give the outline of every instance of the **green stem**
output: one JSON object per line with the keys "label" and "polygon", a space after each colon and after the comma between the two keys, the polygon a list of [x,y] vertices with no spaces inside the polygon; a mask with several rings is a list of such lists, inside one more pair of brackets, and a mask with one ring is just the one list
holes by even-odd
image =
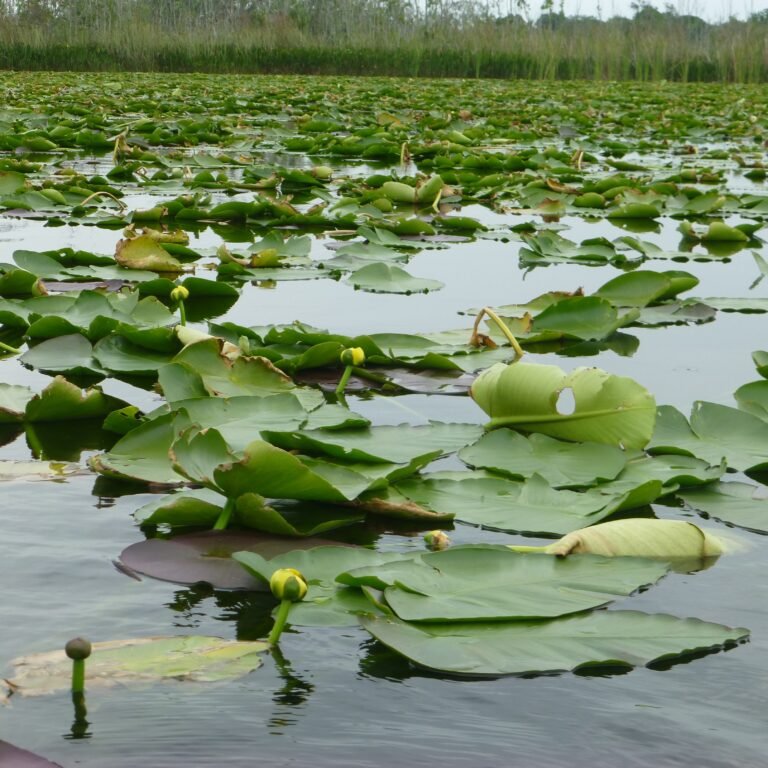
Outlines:
{"label": "green stem", "polygon": [[213,527],[213,530],[225,530],[229,525],[235,506],[234,500],[228,499]]}
{"label": "green stem", "polygon": [[178,307],[180,319],[180,325],[184,326],[187,324],[186,315],[185,304],[182,298],[178,303]]}
{"label": "green stem", "polygon": [[282,600],[278,609],[278,610],[274,625],[268,637],[268,642],[273,645],[277,643],[285,627],[290,609],[292,604],[290,600]]}
{"label": "green stem", "polygon": [[352,373],[359,377],[376,383],[385,384],[392,384],[391,380],[386,376],[357,366],[351,366]]}
{"label": "green stem", "polygon": [[470,343],[476,346],[480,345],[478,338],[478,330],[481,319],[484,315],[488,315],[494,322],[507,339],[515,352],[515,361],[521,359],[524,353],[518,341],[504,322],[492,309],[485,307],[477,314]]}
{"label": "green stem", "polygon": [[13,354],[20,354],[21,350],[17,348],[13,347],[2,342],[0,342],[0,349]]}
{"label": "green stem", "polygon": [[507,548],[515,552],[526,553],[540,553],[544,552],[547,548],[547,546],[514,545],[507,545]]}
{"label": "green stem", "polygon": [[338,384],[335,391],[336,395],[343,396],[347,385],[353,371],[353,366],[346,366]]}
{"label": "green stem", "polygon": [[84,692],[85,682],[85,660],[73,660],[72,675],[72,694],[81,694]]}
{"label": "green stem", "polygon": [[31,423],[27,423],[25,426],[25,431],[28,444],[35,458],[39,460],[44,460],[45,458],[43,447],[35,430]]}

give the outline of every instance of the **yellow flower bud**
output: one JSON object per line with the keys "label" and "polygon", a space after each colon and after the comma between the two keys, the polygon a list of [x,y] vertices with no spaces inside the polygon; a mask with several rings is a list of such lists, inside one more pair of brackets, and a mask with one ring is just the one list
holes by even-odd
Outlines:
{"label": "yellow flower bud", "polygon": [[434,530],[425,534],[423,538],[428,549],[435,551],[445,550],[451,544],[450,539],[444,531],[440,530]]}
{"label": "yellow flower bud", "polygon": [[359,366],[364,364],[365,360],[365,354],[363,349],[359,347],[349,348],[343,350],[340,355],[341,363],[347,366]]}
{"label": "yellow flower bud", "polygon": [[170,297],[172,301],[177,302],[185,300],[189,297],[189,290],[182,285],[178,285],[170,292]]}
{"label": "yellow flower bud", "polygon": [[280,600],[287,600],[293,602],[301,601],[307,593],[308,586],[304,577],[298,570],[291,568],[283,568],[275,571],[270,578],[270,588],[274,597]]}

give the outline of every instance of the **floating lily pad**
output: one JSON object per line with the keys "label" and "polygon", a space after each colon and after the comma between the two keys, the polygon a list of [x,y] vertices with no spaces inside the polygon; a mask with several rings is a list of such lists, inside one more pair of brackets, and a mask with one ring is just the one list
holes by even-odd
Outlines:
{"label": "floating lily pad", "polygon": [[[513,363],[507,366],[498,363],[480,375],[470,390],[472,397],[491,418],[489,428],[510,427],[521,430],[539,432],[558,438],[576,441],[591,441],[633,448],[643,448],[650,439],[656,418],[655,399],[645,388],[630,378],[614,376],[596,368],[578,368],[568,375],[555,366],[520,363]],[[564,390],[571,390],[575,401],[572,413],[558,412],[558,400]]]}
{"label": "floating lily pad", "polygon": [[515,478],[526,478],[538,474],[554,487],[583,487],[614,479],[622,470],[628,458],[624,451],[614,446],[598,443],[569,443],[539,434],[533,434],[527,437],[510,429],[498,429],[486,434],[477,442],[459,451],[459,458],[470,466],[485,469]]}
{"label": "floating lily pad", "polygon": [[261,591],[267,589],[265,581],[255,578],[230,556],[236,552],[253,552],[269,559],[287,552],[294,552],[322,546],[342,547],[346,545],[318,538],[304,539],[288,538],[253,532],[217,531],[206,531],[197,533],[181,534],[169,539],[153,538],[130,545],[120,554],[120,564],[130,572],[183,585],[208,584],[217,589]]}
{"label": "floating lily pad", "polygon": [[[656,583],[667,571],[667,565],[641,559],[620,561],[597,557],[558,559],[518,554],[505,547],[473,546],[469,545],[424,555],[418,561],[399,561],[379,567],[358,569],[341,574],[337,581],[350,586],[368,586],[383,590],[386,603],[403,621],[434,622],[493,621],[556,617],[604,605],[619,596],[629,595],[642,586]],[[499,590],[500,583],[508,586]]]}
{"label": "floating lily pad", "polygon": [[[240,678],[261,666],[261,654],[270,647],[264,642],[242,642],[195,635],[170,637],[151,637],[93,643],[91,655],[87,663],[88,688],[105,687],[134,683],[144,683],[168,680],[198,682],[218,682]],[[14,676],[9,682],[13,688],[14,695],[35,696],[71,689],[72,663],[63,650],[30,655],[13,660]]]}
{"label": "floating lily pad", "polygon": [[401,294],[424,293],[439,290],[444,287],[443,283],[437,280],[414,277],[401,268],[393,265],[377,262],[360,268],[350,275],[347,281],[355,287],[367,291],[378,293],[396,293]]}
{"label": "floating lily pad", "polygon": [[765,450],[768,443],[768,423],[753,415],[737,409],[709,402],[697,401],[692,408],[690,424],[683,414],[671,406],[659,406],[656,428],[648,448],[650,452],[658,454],[686,454],[696,456],[716,466],[725,458],[729,467],[743,471],[751,470],[760,471],[768,467],[768,455]]}
{"label": "floating lily pad", "polygon": [[694,653],[711,652],[732,646],[748,637],[749,631],[742,628],[735,629],[694,619],[683,619],[661,614],[650,615],[632,611],[606,611],[542,622],[522,622],[411,624],[391,618],[363,618],[360,623],[375,638],[420,666],[456,675],[481,676],[545,673],[647,665],[655,661],[684,661]]}
{"label": "floating lily pad", "polygon": [[7,768],[62,768],[59,764],[47,760],[26,750],[21,749],[5,741],[0,740],[0,764]]}
{"label": "floating lily pad", "polygon": [[716,519],[762,533],[768,533],[768,497],[764,488],[741,482],[721,482],[694,489],[688,489],[677,494],[691,507]]}

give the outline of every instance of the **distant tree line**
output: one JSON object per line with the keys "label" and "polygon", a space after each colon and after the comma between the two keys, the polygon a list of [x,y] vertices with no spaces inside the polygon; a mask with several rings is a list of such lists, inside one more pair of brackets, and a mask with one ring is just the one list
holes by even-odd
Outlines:
{"label": "distant tree line", "polygon": [[282,71],[508,77],[765,81],[768,73],[768,11],[753,13],[746,21],[733,18],[714,23],[675,10],[669,3],[660,9],[647,0],[633,2],[633,17],[602,18],[564,15],[562,0],[544,0],[534,9],[527,0],[0,0],[0,68],[146,69],[197,69],[211,71]]}

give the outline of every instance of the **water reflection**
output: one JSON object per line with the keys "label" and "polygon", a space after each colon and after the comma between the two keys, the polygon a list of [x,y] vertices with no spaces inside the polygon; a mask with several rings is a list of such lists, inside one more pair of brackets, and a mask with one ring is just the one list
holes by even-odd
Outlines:
{"label": "water reflection", "polygon": [[85,694],[81,692],[77,693],[72,692],[72,700],[74,711],[74,719],[68,734],[64,734],[64,738],[70,740],[90,739],[93,734],[89,730],[90,723],[87,719],[87,710],[85,698]]}
{"label": "water reflection", "polygon": [[[242,641],[263,641],[268,635],[273,623],[272,613],[276,602],[269,593],[223,591],[201,585],[186,589],[177,590],[167,606],[178,615],[173,625],[185,629],[198,629],[208,620],[234,623],[236,639]],[[314,690],[314,686],[295,671],[279,646],[273,646],[265,658],[273,661],[278,684],[272,692],[272,700],[276,706],[268,720],[270,733],[281,734],[287,727],[298,723],[296,709],[306,704]],[[205,601],[213,601],[215,608],[203,607]]]}

